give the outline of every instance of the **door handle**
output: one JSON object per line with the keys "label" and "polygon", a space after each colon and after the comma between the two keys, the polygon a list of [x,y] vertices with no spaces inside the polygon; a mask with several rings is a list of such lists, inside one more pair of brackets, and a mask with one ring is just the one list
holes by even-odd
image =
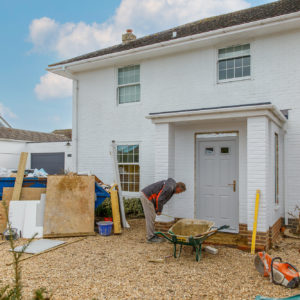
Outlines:
{"label": "door handle", "polygon": [[236,192],[236,179],[235,181],[234,179],[232,184],[228,184],[228,186],[233,186],[233,192]]}

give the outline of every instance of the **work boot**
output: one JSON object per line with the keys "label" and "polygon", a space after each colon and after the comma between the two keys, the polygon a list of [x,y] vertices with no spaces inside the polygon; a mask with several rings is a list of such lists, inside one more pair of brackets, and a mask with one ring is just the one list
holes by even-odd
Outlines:
{"label": "work boot", "polygon": [[155,236],[154,236],[146,241],[149,243],[161,243],[165,241],[165,240],[159,237]]}

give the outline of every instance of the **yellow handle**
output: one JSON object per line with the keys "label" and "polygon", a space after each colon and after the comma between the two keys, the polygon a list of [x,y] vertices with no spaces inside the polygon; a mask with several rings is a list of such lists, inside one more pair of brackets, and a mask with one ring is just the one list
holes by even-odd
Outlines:
{"label": "yellow handle", "polygon": [[253,228],[252,239],[251,250],[251,254],[255,254],[255,248],[256,236],[257,226],[258,214],[259,204],[260,194],[260,190],[257,190],[256,193],[255,211],[254,218]]}

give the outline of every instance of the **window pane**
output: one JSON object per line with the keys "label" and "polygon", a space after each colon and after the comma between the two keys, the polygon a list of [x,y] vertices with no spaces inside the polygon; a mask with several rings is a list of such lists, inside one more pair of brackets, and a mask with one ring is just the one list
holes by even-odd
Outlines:
{"label": "window pane", "polygon": [[234,69],[231,69],[227,70],[227,79],[235,78],[234,77]]}
{"label": "window pane", "polygon": [[221,152],[220,150],[221,154],[229,154],[230,152],[230,151],[229,147],[221,147]]}
{"label": "window pane", "polygon": [[121,145],[117,147],[118,155],[122,157],[122,163],[119,162],[119,168],[121,184],[124,191],[133,192],[139,192],[140,170],[138,163],[139,161],[139,145]]}
{"label": "window pane", "polygon": [[227,79],[226,78],[226,70],[221,70],[223,71],[219,71],[219,80]]}
{"label": "window pane", "polygon": [[121,85],[126,84],[139,82],[140,80],[140,66],[138,65],[134,66],[130,66],[118,69],[118,84]]}
{"label": "window pane", "polygon": [[219,70],[223,70],[226,69],[226,60],[224,61],[220,61],[219,64]]}
{"label": "window pane", "polygon": [[242,77],[243,75],[242,68],[236,68],[235,71],[235,77]]}
{"label": "window pane", "polygon": [[243,50],[249,50],[250,48],[250,44],[246,44],[242,46]]}
{"label": "window pane", "polygon": [[206,154],[210,155],[214,153],[214,148],[212,147],[206,147],[205,150],[205,154]]}
{"label": "window pane", "polygon": [[136,102],[140,101],[140,85],[134,85],[132,86],[127,86],[119,87],[119,103],[121,104],[123,103]]}
{"label": "window pane", "polygon": [[250,66],[248,67],[244,67],[243,70],[243,76],[250,76]]}
{"label": "window pane", "polygon": [[231,47],[220,49],[218,51],[218,58],[221,59],[228,58],[232,58],[241,56],[250,55],[250,44],[246,44],[246,45]]}
{"label": "window pane", "polygon": [[235,67],[241,67],[242,65],[242,58],[239,58],[235,59]]}
{"label": "window pane", "polygon": [[231,60],[227,60],[227,69],[235,68],[234,67],[234,59],[229,59]]}
{"label": "window pane", "polygon": [[250,66],[250,56],[246,56],[248,57],[243,57],[243,66]]}

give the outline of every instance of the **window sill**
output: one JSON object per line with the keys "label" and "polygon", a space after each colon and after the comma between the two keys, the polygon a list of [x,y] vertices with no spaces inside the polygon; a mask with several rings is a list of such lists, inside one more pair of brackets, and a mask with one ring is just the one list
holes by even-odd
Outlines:
{"label": "window sill", "polygon": [[220,84],[232,82],[237,82],[247,80],[252,80],[252,77],[250,76],[245,77],[235,78],[223,80],[217,80],[217,84]]}
{"label": "window sill", "polygon": [[123,107],[135,105],[141,104],[141,101],[135,101],[137,102],[133,102],[121,103],[117,103],[117,107]]}
{"label": "window sill", "polygon": [[131,198],[139,198],[140,196],[139,192],[133,192],[123,191],[122,194],[122,196],[128,199]]}

